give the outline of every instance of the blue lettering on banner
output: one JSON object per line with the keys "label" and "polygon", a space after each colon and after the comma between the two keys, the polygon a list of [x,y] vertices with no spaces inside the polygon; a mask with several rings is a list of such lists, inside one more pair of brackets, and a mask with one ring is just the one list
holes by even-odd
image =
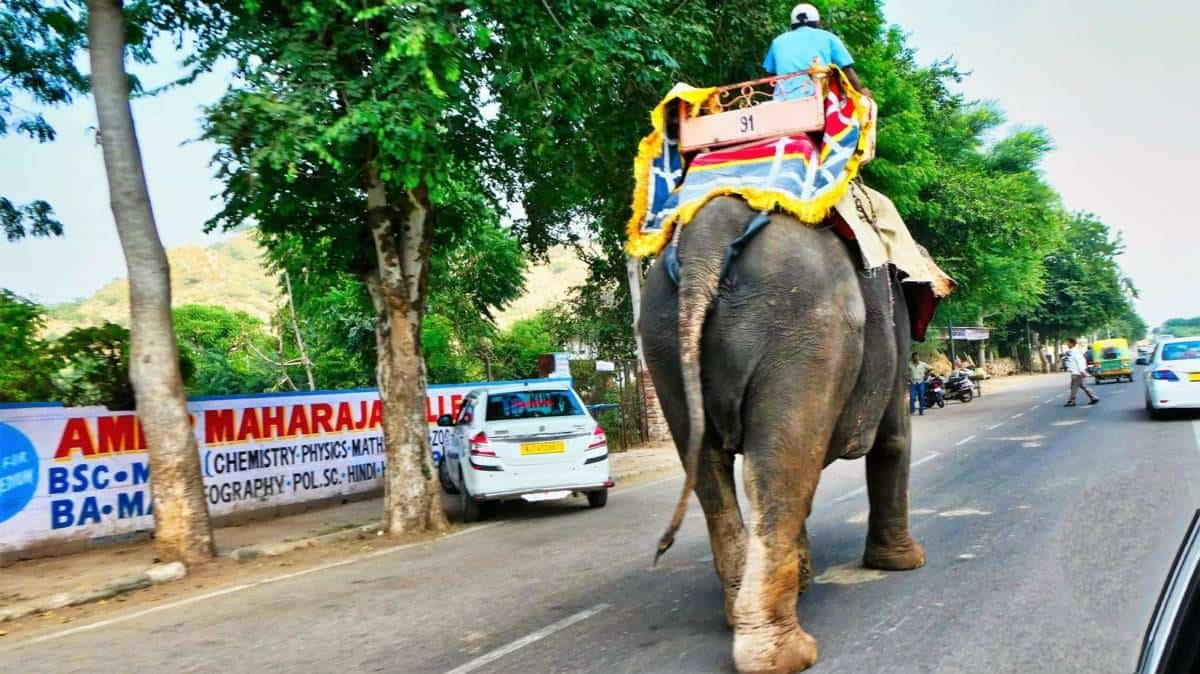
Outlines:
{"label": "blue lettering on banner", "polygon": [[24,509],[32,499],[36,491],[39,473],[39,460],[33,445],[26,436],[13,427],[0,422],[0,523],[12,518]]}

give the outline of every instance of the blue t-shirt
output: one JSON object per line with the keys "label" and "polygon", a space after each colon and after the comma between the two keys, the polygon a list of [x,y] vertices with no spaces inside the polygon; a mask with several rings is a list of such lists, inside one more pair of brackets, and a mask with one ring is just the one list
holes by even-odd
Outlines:
{"label": "blue t-shirt", "polygon": [[[764,70],[775,75],[781,75],[809,70],[814,56],[823,65],[836,65],[843,68],[853,66],[854,60],[839,37],[825,30],[806,26],[802,26],[780,35],[773,41],[763,63]],[[808,85],[808,78],[795,78],[787,83],[783,98],[791,98],[807,95],[811,89]]]}

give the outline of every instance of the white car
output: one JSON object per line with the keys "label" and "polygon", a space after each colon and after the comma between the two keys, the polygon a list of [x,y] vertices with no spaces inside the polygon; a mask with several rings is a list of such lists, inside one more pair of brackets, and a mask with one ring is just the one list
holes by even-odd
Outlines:
{"label": "white car", "polygon": [[1164,410],[1175,409],[1200,409],[1200,337],[1166,339],[1158,342],[1145,374],[1145,395],[1146,407],[1152,416],[1159,417]]}
{"label": "white car", "polygon": [[589,413],[575,391],[559,382],[530,382],[477,389],[467,394],[455,419],[446,414],[438,420],[438,425],[452,427],[445,456],[438,469],[445,491],[461,494],[464,521],[478,521],[486,503],[520,498],[531,501],[565,498],[578,493],[585,494],[590,507],[598,508],[606,505],[608,488],[613,487],[605,432]]}

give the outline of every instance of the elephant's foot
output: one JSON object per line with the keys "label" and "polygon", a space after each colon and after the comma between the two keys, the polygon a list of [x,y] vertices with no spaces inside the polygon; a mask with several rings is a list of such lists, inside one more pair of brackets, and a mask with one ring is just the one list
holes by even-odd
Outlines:
{"label": "elephant's foot", "polygon": [[863,562],[865,567],[874,569],[895,571],[912,570],[924,566],[926,559],[924,550],[916,541],[909,537],[905,543],[901,545],[888,547],[868,543],[864,553]]}
{"label": "elephant's foot", "polygon": [[733,649],[734,663],[739,674],[790,674],[808,669],[818,660],[818,651],[816,641],[799,626],[794,623],[780,628],[768,625],[750,629],[735,630]]}

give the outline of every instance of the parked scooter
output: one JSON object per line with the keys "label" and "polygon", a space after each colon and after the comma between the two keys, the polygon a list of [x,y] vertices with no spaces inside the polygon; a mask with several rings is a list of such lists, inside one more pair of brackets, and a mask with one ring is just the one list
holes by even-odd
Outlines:
{"label": "parked scooter", "polygon": [[959,400],[964,403],[968,403],[972,401],[975,395],[975,387],[970,377],[970,372],[956,371],[951,373],[945,384],[945,397],[951,399]]}
{"label": "parked scooter", "polygon": [[934,373],[926,382],[925,395],[925,408],[931,408],[935,407],[944,408],[945,404],[945,392],[943,380]]}

